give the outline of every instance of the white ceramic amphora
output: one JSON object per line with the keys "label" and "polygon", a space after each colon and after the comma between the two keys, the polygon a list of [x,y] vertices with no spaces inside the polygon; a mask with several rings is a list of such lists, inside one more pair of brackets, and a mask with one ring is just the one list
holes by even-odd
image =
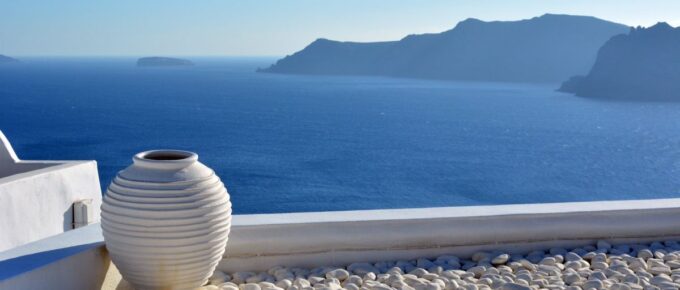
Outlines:
{"label": "white ceramic amphora", "polygon": [[226,188],[214,171],[199,162],[196,153],[174,150],[155,150],[140,153],[134,156],[132,165],[121,171],[111,183],[103,200],[101,224],[106,245],[112,260],[124,278],[136,289],[192,289],[205,284],[224,254],[231,223],[231,205]]}

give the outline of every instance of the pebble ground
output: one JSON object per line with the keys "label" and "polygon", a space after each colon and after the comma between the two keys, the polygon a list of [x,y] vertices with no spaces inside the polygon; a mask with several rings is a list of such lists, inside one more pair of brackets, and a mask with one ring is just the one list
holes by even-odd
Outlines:
{"label": "pebble ground", "polygon": [[476,253],[468,259],[462,259],[453,255],[445,255],[430,259],[423,258],[415,260],[349,264],[345,267],[320,267],[312,269],[292,268],[278,266],[261,273],[249,272],[224,273],[218,271],[210,278],[209,285],[199,288],[203,290],[387,290],[395,289],[414,290],[482,290],[486,289],[517,290],[559,289],[574,290],[609,289],[617,290],[638,289],[680,289],[680,243],[675,241],[657,242],[649,244],[623,244],[613,246],[602,240],[596,244],[573,249],[553,248],[546,251],[536,251],[523,255],[511,254],[500,251]]}

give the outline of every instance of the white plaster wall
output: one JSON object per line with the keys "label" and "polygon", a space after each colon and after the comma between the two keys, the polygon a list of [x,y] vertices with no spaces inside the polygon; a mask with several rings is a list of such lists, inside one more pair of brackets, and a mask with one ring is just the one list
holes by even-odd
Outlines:
{"label": "white plaster wall", "polygon": [[101,191],[98,176],[96,161],[23,161],[18,158],[4,135],[0,131],[0,252],[33,241],[64,232],[72,228],[73,218],[72,204],[77,201],[87,199],[92,199],[93,213],[96,222],[99,218],[101,201]]}
{"label": "white plaster wall", "polygon": [[77,201],[85,199],[92,199],[93,213],[97,221],[100,215],[101,193],[97,170],[96,162],[92,161],[76,162],[57,165],[42,169],[14,175],[0,179],[0,252],[26,243],[64,232],[72,228],[72,204]]}
{"label": "white plaster wall", "polygon": [[660,240],[680,237],[680,199],[592,202],[435,208],[417,209],[280,214],[235,216],[225,256],[218,268],[226,272],[253,270],[264,270],[277,265],[312,267],[326,265],[343,265],[355,262],[364,262],[431,257],[444,254],[453,254],[465,257],[476,251],[487,249],[502,249],[512,253],[558,246],[573,246],[593,243],[599,239],[624,242]]}

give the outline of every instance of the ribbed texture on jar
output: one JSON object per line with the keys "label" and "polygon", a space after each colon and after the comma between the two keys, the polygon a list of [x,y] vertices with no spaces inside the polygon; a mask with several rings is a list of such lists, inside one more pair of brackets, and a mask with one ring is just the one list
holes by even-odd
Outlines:
{"label": "ribbed texture on jar", "polygon": [[122,274],[123,278],[137,289],[192,289],[205,284],[224,254],[231,223],[231,204],[225,186],[213,172],[206,178],[168,183],[156,183],[127,180],[118,175],[108,188],[102,207],[102,227],[106,245],[112,260]]}

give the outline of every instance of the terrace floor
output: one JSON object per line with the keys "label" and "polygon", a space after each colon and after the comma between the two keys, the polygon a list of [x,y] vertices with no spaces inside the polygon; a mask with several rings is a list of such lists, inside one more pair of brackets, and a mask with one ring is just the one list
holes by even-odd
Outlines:
{"label": "terrace floor", "polygon": [[[444,255],[431,259],[423,258],[405,261],[390,261],[374,263],[354,263],[344,267],[290,268],[278,266],[263,272],[247,272],[225,273],[218,271],[211,278],[208,285],[198,288],[204,290],[338,290],[342,289],[353,290],[367,289],[372,290],[405,289],[409,290],[476,289],[567,289],[571,290],[602,289],[680,289],[680,243],[673,241],[656,242],[648,244],[627,244],[611,245],[603,240],[596,244],[567,249],[561,248],[533,251],[525,255],[510,254],[502,251],[478,252],[467,260],[451,255]],[[102,289],[113,290],[133,289],[122,278],[115,267],[110,267]]]}

